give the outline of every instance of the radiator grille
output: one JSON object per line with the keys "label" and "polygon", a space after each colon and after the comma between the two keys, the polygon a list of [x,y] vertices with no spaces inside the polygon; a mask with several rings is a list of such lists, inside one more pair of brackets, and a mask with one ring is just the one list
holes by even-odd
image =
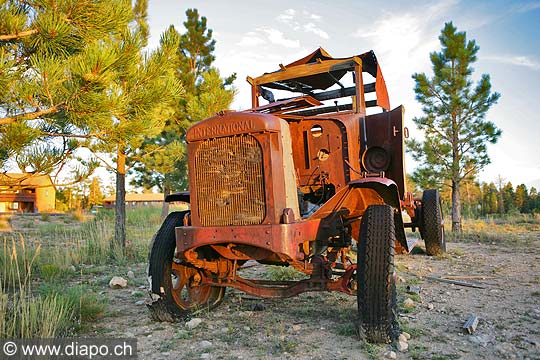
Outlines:
{"label": "radiator grille", "polygon": [[201,223],[206,226],[249,225],[262,223],[265,216],[265,201],[262,152],[258,142],[252,135],[239,135],[228,137],[205,140],[197,149],[195,155],[195,181],[198,211]]}

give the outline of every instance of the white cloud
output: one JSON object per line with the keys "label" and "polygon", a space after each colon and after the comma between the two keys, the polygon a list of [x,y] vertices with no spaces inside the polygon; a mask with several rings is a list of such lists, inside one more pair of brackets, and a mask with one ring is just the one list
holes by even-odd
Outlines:
{"label": "white cloud", "polygon": [[294,9],[286,9],[284,12],[279,15],[278,15],[276,19],[281,22],[289,24],[292,22],[295,16],[296,12]]}
{"label": "white cloud", "polygon": [[437,18],[446,17],[450,13],[452,8],[460,3],[460,0],[445,0],[434,4],[426,8],[424,12],[419,12],[423,18],[428,13],[430,18]]}
{"label": "white cloud", "polygon": [[297,48],[300,46],[300,42],[297,40],[287,39],[282,32],[276,29],[272,28],[264,28],[260,29],[266,34],[267,38],[272,44],[279,45],[289,48]]}
{"label": "white cloud", "polygon": [[312,13],[308,11],[304,10],[302,13],[306,18],[311,19],[317,21],[319,21],[323,18],[320,15]]}
{"label": "white cloud", "polygon": [[481,57],[486,60],[491,60],[500,63],[526,67],[533,70],[540,70],[540,59],[534,59],[528,56],[510,55],[505,56],[503,55],[495,55],[489,56],[490,55]]}
{"label": "white cloud", "polygon": [[300,29],[300,24],[296,19],[296,14],[297,14],[296,10],[292,9],[286,9],[285,11],[276,17],[276,19],[280,22],[285,24],[291,27],[295,31]]}
{"label": "white cloud", "polygon": [[241,39],[237,44],[239,46],[244,46],[246,47],[259,45],[264,43],[265,41],[260,37],[259,37],[257,33],[253,32],[247,32]]}
{"label": "white cloud", "polygon": [[297,48],[300,46],[300,42],[297,40],[286,38],[283,32],[274,28],[266,27],[262,27],[255,30],[256,31],[251,31],[242,36],[240,40],[237,44],[238,46],[247,47],[252,47],[270,43],[271,44],[282,46],[288,48]]}
{"label": "white cloud", "polygon": [[293,31],[297,31],[301,30],[307,33],[312,33],[324,39],[329,39],[328,33],[313,23],[322,21],[322,16],[310,12],[306,10],[299,12],[293,9],[287,9],[276,17],[277,20],[282,23],[289,26]]}
{"label": "white cloud", "polygon": [[[447,16],[451,8],[456,4],[456,0],[448,0],[425,8],[413,7],[406,13],[383,13],[372,23],[365,23],[354,32],[353,36],[360,38],[365,50],[373,49],[379,60],[389,93],[391,106],[395,106],[400,103],[407,104],[406,116],[408,119],[421,114],[421,105],[415,101],[414,93],[410,90],[415,86],[411,74],[418,72],[429,72],[431,65],[429,58],[430,52],[440,48],[438,37],[443,23],[448,20]],[[415,130],[410,122],[408,125],[414,134]]]}
{"label": "white cloud", "polygon": [[538,9],[540,9],[540,1],[536,1],[528,3],[520,4],[519,4],[513,7],[511,10],[515,12],[523,13],[531,11]]}
{"label": "white cloud", "polygon": [[317,27],[314,23],[311,22],[306,24],[303,27],[304,30],[309,33],[309,32],[319,36],[324,39],[329,39],[329,35],[323,30]]}
{"label": "white cloud", "polygon": [[380,19],[357,29],[353,36],[369,40],[368,44],[384,62],[382,69],[387,81],[399,82],[403,85],[409,86],[411,81],[410,73],[429,70],[429,53],[440,46],[438,38],[441,26],[447,19],[448,13],[458,4],[460,0],[445,0],[422,9],[418,8],[411,8],[410,12],[397,15],[389,14],[383,14]]}

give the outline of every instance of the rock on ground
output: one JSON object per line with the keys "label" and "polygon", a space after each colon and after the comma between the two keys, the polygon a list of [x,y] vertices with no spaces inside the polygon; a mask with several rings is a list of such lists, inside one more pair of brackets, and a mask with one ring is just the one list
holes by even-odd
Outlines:
{"label": "rock on ground", "polygon": [[407,351],[409,346],[407,342],[403,341],[398,341],[397,346],[397,350],[401,352],[405,352]]}
{"label": "rock on ground", "polygon": [[415,306],[414,301],[410,298],[408,298],[404,300],[403,305],[406,308],[413,308]]}
{"label": "rock on ground", "polygon": [[212,347],[212,343],[210,341],[204,340],[199,343],[200,350],[201,349],[207,349],[211,347]]}
{"label": "rock on ground", "polygon": [[127,286],[127,279],[125,279],[119,276],[115,276],[110,280],[109,285],[109,287],[113,289],[126,288]]}
{"label": "rock on ground", "polygon": [[185,323],[186,328],[190,330],[194,329],[202,323],[202,319],[198,318],[194,318]]}

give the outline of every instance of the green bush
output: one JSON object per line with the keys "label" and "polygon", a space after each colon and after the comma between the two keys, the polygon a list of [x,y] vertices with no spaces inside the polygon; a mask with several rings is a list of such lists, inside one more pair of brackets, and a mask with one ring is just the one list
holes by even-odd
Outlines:
{"label": "green bush", "polygon": [[47,281],[55,281],[68,279],[72,277],[74,273],[70,268],[62,267],[55,263],[48,263],[40,266],[39,269],[40,276]]}

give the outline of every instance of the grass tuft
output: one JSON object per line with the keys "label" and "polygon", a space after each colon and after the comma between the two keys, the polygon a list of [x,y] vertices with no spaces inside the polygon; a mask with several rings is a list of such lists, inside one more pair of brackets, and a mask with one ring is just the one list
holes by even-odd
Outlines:
{"label": "grass tuft", "polygon": [[302,279],[306,277],[306,275],[289,266],[276,266],[272,265],[267,267],[266,275],[270,280],[275,281],[279,281],[298,280]]}

